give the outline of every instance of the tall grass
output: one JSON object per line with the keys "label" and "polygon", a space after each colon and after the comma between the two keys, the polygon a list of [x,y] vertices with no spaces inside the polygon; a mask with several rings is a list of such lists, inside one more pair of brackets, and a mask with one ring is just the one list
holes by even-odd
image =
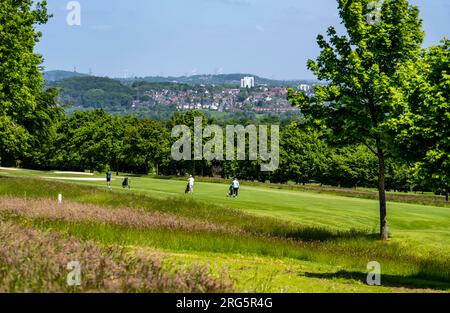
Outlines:
{"label": "tall grass", "polygon": [[121,208],[112,210],[95,205],[66,201],[60,204],[53,200],[49,199],[30,199],[7,197],[0,197],[0,212],[11,213],[34,219],[42,218],[40,219],[58,220],[70,222],[91,222],[100,223],[130,227],[138,229],[163,228],[171,230],[185,230],[204,231],[221,233],[230,232],[234,234],[244,232],[236,227],[226,227],[212,223],[208,221],[200,221],[192,218],[188,218],[168,213],[152,212],[147,212],[142,210]]}
{"label": "tall grass", "polygon": [[[92,222],[71,222],[66,220],[21,218],[13,215],[7,215],[11,219],[45,230],[57,231],[69,237],[73,236],[88,241],[93,240],[107,246],[112,245],[152,247],[169,251],[186,252],[194,253],[199,252],[225,253],[240,254],[252,256],[266,256],[274,258],[288,258],[340,266],[351,272],[365,273],[365,265],[373,259],[383,264],[383,273],[399,279],[400,281],[409,280],[409,284],[429,287],[446,289],[450,288],[450,262],[442,256],[435,256],[431,259],[416,256],[409,254],[396,245],[386,245],[380,242],[371,241],[367,239],[331,241],[325,243],[317,242],[301,242],[277,238],[256,237],[248,234],[217,233],[194,230],[177,230],[158,228],[143,229],[126,226]],[[423,280],[428,281],[425,285]]]}
{"label": "tall grass", "polygon": [[[171,269],[169,264],[164,264],[162,257],[155,255],[139,258],[126,254],[122,248],[115,246],[102,248],[90,241],[83,242],[73,237],[66,238],[54,232],[41,232],[27,226],[22,227],[8,221],[0,220],[0,285],[0,292],[158,292],[209,292],[230,290],[231,286],[226,277],[219,279],[212,279],[208,274],[208,269],[199,265],[181,269]],[[80,263],[81,281],[81,286],[69,286],[66,281],[68,273],[67,264],[75,260]]]}

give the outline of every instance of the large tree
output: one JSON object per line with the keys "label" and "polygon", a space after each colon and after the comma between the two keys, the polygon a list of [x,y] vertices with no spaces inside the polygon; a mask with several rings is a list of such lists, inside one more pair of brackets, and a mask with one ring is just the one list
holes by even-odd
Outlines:
{"label": "large tree", "polygon": [[58,137],[55,143],[57,148],[53,160],[53,164],[59,168],[79,170],[104,171],[113,164],[117,157],[120,147],[116,144],[124,139],[120,133],[123,127],[118,119],[116,119],[102,110],[98,110],[83,112],[77,112],[62,122],[58,129]]}
{"label": "large tree", "polygon": [[368,150],[366,146],[360,144],[330,149],[330,153],[331,155],[327,169],[322,181],[327,184],[336,185],[346,187],[368,186],[372,187],[376,185],[377,171],[377,158]]}
{"label": "large tree", "polygon": [[298,183],[308,183],[310,180],[319,178],[322,173],[326,172],[327,162],[329,151],[325,141],[321,140],[319,133],[303,129],[296,123],[292,123],[281,132],[280,145],[280,166],[276,174],[277,176],[282,177],[284,181],[292,180]]}
{"label": "large tree", "polygon": [[[185,125],[190,128],[192,139],[192,143],[194,140],[194,122],[195,118],[202,117],[202,124],[203,130],[208,124],[212,123],[212,120],[208,119],[204,112],[196,110],[190,110],[182,113],[180,112],[175,112],[166,123],[168,128],[170,130],[177,125]],[[189,173],[195,175],[200,174],[198,175],[204,176],[206,171],[210,168],[212,162],[202,158],[202,160],[195,160],[194,155],[194,150],[192,148],[191,160],[184,160],[176,161],[172,160],[170,166],[173,172],[177,174]],[[180,138],[171,137],[170,142],[172,144]],[[202,146],[208,140],[204,138],[202,140]]]}
{"label": "large tree", "polygon": [[438,193],[444,194],[448,202],[450,190],[450,43],[449,39],[444,39],[441,45],[431,47],[423,52],[422,56],[418,60],[409,62],[397,74],[399,79],[402,83],[401,90],[403,90],[401,101],[396,101],[400,104],[407,103],[406,108],[399,110],[399,115],[388,124],[389,128],[395,135],[395,142],[408,154],[403,156],[407,158],[412,162],[416,162],[417,176],[421,183],[425,184]]}
{"label": "large tree", "polygon": [[149,173],[151,169],[158,176],[160,167],[163,163],[167,163],[170,155],[170,149],[169,144],[170,134],[161,122],[148,119],[144,119],[130,118],[126,120],[125,127],[125,132],[123,140],[123,153],[124,158],[123,162],[125,166],[135,172]]}
{"label": "large tree", "polygon": [[364,0],[338,0],[339,15],[347,31],[346,35],[339,36],[334,27],[328,27],[328,41],[320,34],[316,40],[322,51],[316,61],[308,60],[308,66],[323,84],[315,87],[315,95],[309,98],[302,92],[289,91],[289,98],[293,105],[300,106],[303,113],[328,130],[331,137],[346,144],[359,142],[367,146],[370,151],[375,154],[378,160],[378,179],[380,222],[380,234],[382,239],[388,238],[385,186],[385,159],[395,148],[385,126],[394,110],[393,100],[396,96],[396,88],[399,84],[394,74],[404,63],[418,56],[424,36],[418,8],[409,4],[407,0],[393,0],[377,1],[378,5],[373,5],[374,1]]}
{"label": "large tree", "polygon": [[0,5],[0,130],[1,134],[0,145],[0,160],[7,161],[12,161],[27,155],[27,150],[36,143],[30,142],[35,134],[39,132],[38,126],[48,126],[39,116],[40,105],[47,105],[49,94],[43,94],[43,80],[39,66],[42,62],[42,57],[34,52],[34,48],[42,34],[34,29],[36,25],[46,23],[49,17],[46,10],[46,1],[38,2],[31,0],[1,0]]}

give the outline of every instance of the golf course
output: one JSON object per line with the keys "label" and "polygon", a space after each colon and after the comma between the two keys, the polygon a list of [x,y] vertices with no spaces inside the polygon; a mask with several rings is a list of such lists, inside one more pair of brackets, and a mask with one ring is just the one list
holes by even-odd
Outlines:
{"label": "golf course", "polygon": [[[0,271],[0,291],[127,291],[280,292],[450,292],[450,206],[443,205],[437,206],[397,201],[388,203],[389,241],[379,241],[379,214],[377,200],[350,196],[346,193],[288,189],[278,186],[242,182],[238,198],[225,197],[230,183],[208,182],[197,179],[193,194],[185,194],[186,179],[180,178],[156,178],[148,176],[129,176],[131,189],[123,189],[121,183],[125,174],[113,175],[111,192],[107,187],[103,173],[50,172],[7,168],[0,168],[0,238],[12,247],[17,238],[11,235],[12,230],[36,242],[36,246],[31,248],[16,243],[17,255],[28,258],[28,263],[12,259]],[[107,283],[109,275],[97,273],[88,249],[93,249],[116,265],[121,262],[136,269],[123,274],[111,265],[117,279],[113,286]],[[90,277],[75,288],[66,286],[66,263],[58,264],[58,260],[76,258],[81,264],[82,277]],[[381,267],[381,286],[371,286],[366,281],[369,271],[367,263],[377,261]],[[141,279],[147,275],[154,275],[156,270],[161,283],[147,287],[145,282],[131,281],[133,273]],[[67,246],[67,242],[77,244],[63,258],[57,248]],[[38,261],[39,255],[54,256],[54,261]],[[151,272],[141,273],[151,259]],[[58,194],[64,198],[58,205]]]}

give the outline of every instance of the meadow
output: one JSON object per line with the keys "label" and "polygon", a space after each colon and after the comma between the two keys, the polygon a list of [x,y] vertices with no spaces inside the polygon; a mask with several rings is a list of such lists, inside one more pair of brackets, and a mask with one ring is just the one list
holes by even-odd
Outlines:
{"label": "meadow", "polygon": [[[109,192],[101,174],[88,175],[20,170],[0,169],[0,221],[5,228],[17,227],[21,231],[37,232],[36,237],[55,236],[57,242],[73,239],[81,245],[95,245],[107,258],[110,251],[120,250],[123,256],[111,258],[126,266],[130,262],[139,268],[147,258],[157,258],[163,265],[157,268],[159,275],[164,275],[164,284],[147,286],[141,281],[133,285],[127,282],[138,279],[116,269],[120,286],[113,290],[133,292],[166,290],[177,291],[171,281],[182,281],[179,291],[310,292],[450,292],[450,208],[446,207],[389,201],[388,212],[391,239],[387,242],[378,241],[378,204],[376,200],[308,190],[282,189],[243,183],[239,198],[226,198],[227,184],[197,181],[193,195],[184,195],[185,181],[144,177],[131,177],[131,190],[121,189],[121,177],[113,177],[113,191]],[[44,280],[28,285],[17,279],[6,282],[0,275],[0,288],[16,291],[31,290],[48,291]],[[382,286],[366,285],[367,265],[371,260],[381,263]],[[100,284],[87,283],[74,291],[109,290],[103,275]],[[45,272],[46,267],[31,258],[29,268],[16,270],[18,277],[36,267],[36,274]],[[16,263],[7,263],[5,254],[0,254],[0,262],[9,264],[5,268],[12,268]],[[59,192],[64,196],[63,205],[58,205],[56,199]],[[147,273],[141,277],[151,277],[153,272]],[[63,276],[64,268],[56,272]],[[58,279],[56,273],[50,280]]]}

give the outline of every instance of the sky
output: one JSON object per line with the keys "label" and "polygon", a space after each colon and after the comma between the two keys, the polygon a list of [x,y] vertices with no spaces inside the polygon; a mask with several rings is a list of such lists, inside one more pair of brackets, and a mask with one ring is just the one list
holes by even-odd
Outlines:
{"label": "sky", "polygon": [[[317,57],[319,50],[316,43],[317,35],[324,32],[331,24],[343,33],[337,13],[336,0],[127,0],[79,0],[81,25],[68,25],[67,16],[72,11],[67,9],[68,0],[48,0],[49,11],[54,15],[47,24],[38,28],[44,33],[36,50],[44,56],[44,70],[69,70],[101,76],[119,77],[146,76],[175,76],[201,74],[250,73],[271,79],[314,79],[306,66],[307,59]],[[411,4],[419,5],[426,35],[425,46],[437,44],[445,36],[450,38],[450,0],[410,0]]]}

